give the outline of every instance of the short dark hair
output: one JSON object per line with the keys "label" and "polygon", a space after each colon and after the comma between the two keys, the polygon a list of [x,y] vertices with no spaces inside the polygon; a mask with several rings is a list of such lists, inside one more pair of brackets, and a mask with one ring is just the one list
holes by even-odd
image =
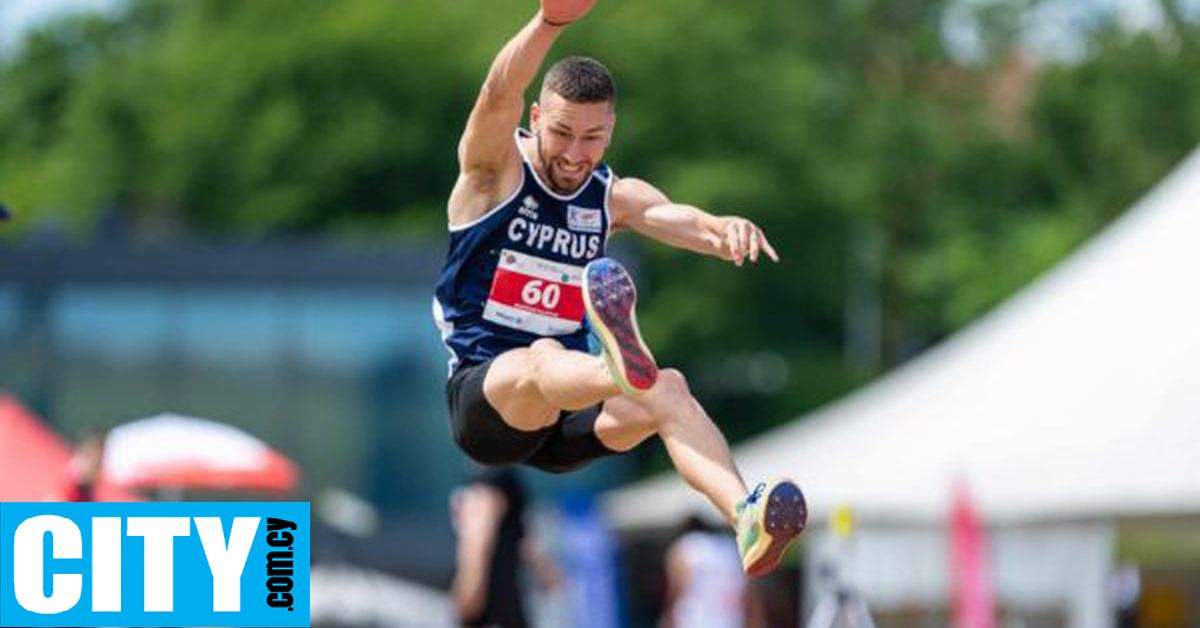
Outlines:
{"label": "short dark hair", "polygon": [[607,102],[615,105],[616,97],[616,87],[610,72],[602,63],[592,58],[583,56],[570,56],[555,63],[546,73],[543,80],[542,91],[552,91],[570,102],[581,104],[600,103]]}

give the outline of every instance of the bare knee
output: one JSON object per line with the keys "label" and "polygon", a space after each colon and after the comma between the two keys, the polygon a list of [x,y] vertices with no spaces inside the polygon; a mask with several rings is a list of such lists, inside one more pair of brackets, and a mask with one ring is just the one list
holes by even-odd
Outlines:
{"label": "bare knee", "polygon": [[540,361],[535,350],[531,347],[526,351],[511,351],[496,358],[484,382],[484,393],[489,402],[501,415],[506,423],[523,430],[539,429],[554,423],[558,417],[558,410],[544,398],[538,383]]}
{"label": "bare knee", "polygon": [[555,357],[559,355],[566,350],[560,342],[547,338],[542,338],[533,342],[528,349],[528,368],[525,374],[526,385],[537,387],[540,382],[546,381],[548,377],[553,375]]}
{"label": "bare knee", "polygon": [[681,419],[688,415],[687,410],[694,402],[686,377],[678,369],[665,369],[660,371],[658,381],[648,394],[648,402],[650,412],[660,421],[667,421]]}
{"label": "bare knee", "polygon": [[537,362],[548,362],[558,353],[566,350],[560,342],[550,338],[540,338],[532,343],[529,347],[530,357]]}
{"label": "bare knee", "polygon": [[660,394],[675,398],[691,396],[689,385],[683,373],[676,369],[668,368],[660,371],[658,380],[653,388]]}

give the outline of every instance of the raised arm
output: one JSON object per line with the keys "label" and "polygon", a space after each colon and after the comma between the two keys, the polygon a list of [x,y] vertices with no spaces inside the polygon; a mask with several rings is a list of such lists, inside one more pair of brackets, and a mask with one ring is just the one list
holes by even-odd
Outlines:
{"label": "raised arm", "polygon": [[524,94],[536,75],[548,51],[564,27],[586,14],[595,0],[542,0],[542,8],[499,52],[492,64],[469,117],[458,147],[460,177],[451,199],[449,210],[451,224],[471,221],[515,184],[519,166],[513,134],[523,115],[525,103]]}
{"label": "raised arm", "polygon": [[460,170],[466,173],[482,169],[496,170],[502,167],[515,151],[512,135],[523,114],[525,102],[524,94],[538,71],[546,55],[563,27],[549,25],[540,10],[501,50],[493,62],[469,117],[458,147]]}
{"label": "raised arm", "polygon": [[778,262],[779,257],[761,229],[751,221],[738,216],[715,216],[697,207],[672,202],[664,193],[645,181],[634,178],[620,178],[614,184],[610,206],[613,213],[613,228],[627,228],[677,248],[685,249],[731,261],[740,266],[747,260],[756,263],[761,253],[765,253],[771,260]]}

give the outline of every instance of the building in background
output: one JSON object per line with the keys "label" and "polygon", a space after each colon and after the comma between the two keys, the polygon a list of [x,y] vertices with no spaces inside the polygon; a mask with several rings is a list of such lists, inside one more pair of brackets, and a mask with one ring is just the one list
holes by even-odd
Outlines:
{"label": "building in background", "polygon": [[[402,246],[387,250],[335,249],[313,243],[281,245],[156,244],[153,248],[97,244],[81,248],[44,244],[0,245],[0,388],[22,400],[68,438],[77,439],[93,428],[106,429],[130,420],[168,412],[204,417],[240,427],[274,446],[299,464],[302,481],[292,499],[318,502],[324,491],[335,488],[361,497],[380,511],[383,521],[376,538],[333,544],[341,560],[357,560],[437,584],[448,582],[453,552],[445,506],[448,493],[470,471],[450,439],[443,400],[448,355],[430,318],[430,295],[442,253],[441,245]],[[608,488],[628,477],[629,462],[612,459],[571,478],[533,477],[535,488],[546,491]],[[403,540],[422,537],[420,548]],[[370,551],[352,549],[359,542]]]}

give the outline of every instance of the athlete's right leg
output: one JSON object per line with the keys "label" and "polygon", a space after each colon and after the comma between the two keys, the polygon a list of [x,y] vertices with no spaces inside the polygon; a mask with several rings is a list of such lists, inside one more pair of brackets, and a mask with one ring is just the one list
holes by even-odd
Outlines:
{"label": "athlete's right leg", "polygon": [[606,448],[619,452],[629,451],[651,436],[657,435],[663,443],[675,469],[690,486],[707,497],[731,525],[736,522],[737,504],[748,492],[733,459],[728,443],[719,429],[701,405],[691,394],[683,374],[673,368],[661,371],[654,387],[646,395],[617,397],[607,400],[594,426],[596,437]]}
{"label": "athlete's right leg", "polygon": [[748,494],[730,454],[726,440],[689,391],[681,373],[669,369],[660,373],[638,332],[635,313],[636,289],[626,270],[614,261],[603,257],[590,263],[585,270],[585,302],[588,318],[609,359],[613,379],[621,382],[629,396],[610,399],[593,425],[598,441],[606,448],[621,451],[633,447],[653,433],[662,439],[678,473],[694,488],[705,494],[735,527],[744,569],[751,575],[761,575],[774,569],[788,546],[802,530],[808,517],[802,491],[790,479],[761,484]]}
{"label": "athlete's right leg", "polygon": [[662,370],[656,386],[647,395],[614,397],[604,403],[603,410],[592,424],[597,440],[604,448],[616,451],[627,451],[656,433],[664,444],[676,470],[691,487],[705,495],[727,519],[734,528],[745,571],[751,576],[760,576],[775,569],[787,548],[806,526],[807,509],[802,492],[793,481],[785,479],[759,484],[749,492],[736,467],[724,436],[689,391],[683,375],[674,369]]}
{"label": "athlete's right leg", "polygon": [[483,383],[484,395],[507,424],[519,430],[531,431],[552,425],[558,420],[561,412],[581,410],[620,394],[620,389],[614,382],[603,359],[586,353],[567,349],[553,339],[540,339],[527,348],[512,349],[494,359]]}

